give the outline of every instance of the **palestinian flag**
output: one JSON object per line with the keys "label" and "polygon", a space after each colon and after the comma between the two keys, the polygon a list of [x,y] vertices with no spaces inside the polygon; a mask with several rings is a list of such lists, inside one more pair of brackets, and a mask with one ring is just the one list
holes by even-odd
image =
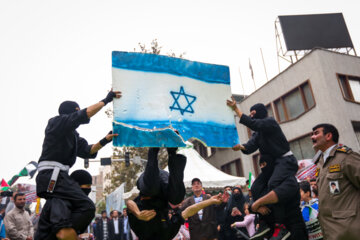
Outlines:
{"label": "palestinian flag", "polygon": [[248,189],[251,189],[251,187],[253,183],[255,180],[255,178],[252,174],[252,172],[249,172],[249,182]]}
{"label": "palestinian flag", "polygon": [[19,174],[14,175],[8,182],[9,186],[11,186],[16,182],[19,177],[28,176],[30,176],[31,179],[35,174],[37,170],[38,163],[34,161],[30,161],[19,173]]}
{"label": "palestinian flag", "polygon": [[1,190],[4,191],[8,190],[10,187],[7,182],[3,179],[2,178],[1,185]]}

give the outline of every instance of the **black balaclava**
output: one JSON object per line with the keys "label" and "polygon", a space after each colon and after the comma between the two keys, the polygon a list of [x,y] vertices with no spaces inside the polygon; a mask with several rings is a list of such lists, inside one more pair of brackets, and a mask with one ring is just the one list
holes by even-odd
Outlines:
{"label": "black balaclava", "polygon": [[254,105],[250,108],[250,112],[254,110],[256,111],[256,114],[251,118],[258,119],[262,119],[267,117],[268,113],[266,108],[264,104],[260,103]]}
{"label": "black balaclava", "polygon": [[60,104],[58,111],[60,115],[63,114],[70,114],[74,112],[76,112],[76,108],[79,108],[80,109],[79,105],[76,102],[72,101],[64,101],[64,102]]}
{"label": "black balaclava", "polygon": [[[92,176],[87,171],[83,170],[75,170],[70,176],[71,178],[77,182],[80,186],[83,185],[87,185],[92,184]],[[81,188],[83,192],[87,195],[91,192],[91,188]]]}
{"label": "black balaclava", "polygon": [[81,188],[84,193],[88,196],[90,194],[91,190],[91,188]]}

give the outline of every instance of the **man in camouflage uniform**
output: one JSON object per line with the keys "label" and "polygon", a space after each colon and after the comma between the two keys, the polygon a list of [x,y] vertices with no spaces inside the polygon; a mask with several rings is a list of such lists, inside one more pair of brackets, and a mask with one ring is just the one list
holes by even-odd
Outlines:
{"label": "man in camouflage uniform", "polygon": [[349,148],[343,145],[338,144],[339,134],[336,128],[330,124],[318,124],[313,128],[313,132],[311,138],[313,142],[313,146],[315,150],[319,150],[323,153],[316,159],[317,169],[316,173],[319,196],[319,220],[323,231],[324,239],[330,240],[341,239],[359,239],[354,236],[360,236],[360,155]]}

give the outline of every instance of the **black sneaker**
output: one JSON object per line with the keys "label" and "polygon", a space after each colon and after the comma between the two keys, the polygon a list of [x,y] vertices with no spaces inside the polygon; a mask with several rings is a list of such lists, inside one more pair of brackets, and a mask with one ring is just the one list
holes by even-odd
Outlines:
{"label": "black sneaker", "polygon": [[250,239],[251,240],[261,240],[268,235],[271,230],[269,226],[263,221],[260,221],[259,227],[258,229],[255,233]]}
{"label": "black sneaker", "polygon": [[275,224],[274,232],[272,238],[271,236],[270,240],[284,240],[289,238],[291,234],[290,233],[283,224],[279,225],[281,224]]}

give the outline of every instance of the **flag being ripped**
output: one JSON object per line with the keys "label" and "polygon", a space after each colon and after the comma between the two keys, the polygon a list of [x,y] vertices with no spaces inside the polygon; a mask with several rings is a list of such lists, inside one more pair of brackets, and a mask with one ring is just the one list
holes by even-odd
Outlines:
{"label": "flag being ripped", "polygon": [[114,119],[113,126],[114,132],[120,135],[113,140],[114,146],[159,147],[184,147],[187,140],[194,138],[211,147],[220,147],[229,148],[239,143],[234,116],[230,108],[226,106],[226,100],[231,97],[230,78],[229,67],[220,65],[208,64],[159,55],[138,53],[120,52],[112,52],[113,90],[122,90],[122,97],[114,100]]}

